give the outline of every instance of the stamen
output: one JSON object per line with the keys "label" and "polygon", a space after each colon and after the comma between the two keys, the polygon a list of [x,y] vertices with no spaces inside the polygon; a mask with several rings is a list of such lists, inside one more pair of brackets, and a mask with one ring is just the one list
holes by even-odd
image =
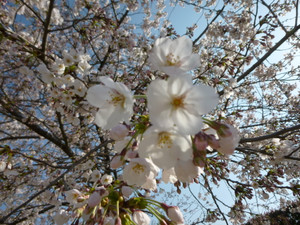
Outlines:
{"label": "stamen", "polygon": [[113,106],[121,105],[124,109],[125,100],[125,96],[114,90],[114,91],[109,93],[111,98],[109,102],[108,100],[109,103],[115,105]]}
{"label": "stamen", "polygon": [[166,57],[167,61],[166,62],[167,66],[180,66],[181,64],[180,58],[177,56],[176,59],[173,53],[169,53]]}
{"label": "stamen", "polygon": [[166,132],[160,132],[158,136],[158,146],[161,148],[168,147],[166,148],[171,148],[172,146],[172,141],[170,133]]}
{"label": "stamen", "polygon": [[185,96],[183,95],[176,97],[173,98],[171,104],[173,107],[173,109],[184,108],[184,102]]}
{"label": "stamen", "polygon": [[144,166],[140,164],[137,163],[133,168],[132,166],[132,170],[136,172],[135,173],[139,174],[144,172]]}

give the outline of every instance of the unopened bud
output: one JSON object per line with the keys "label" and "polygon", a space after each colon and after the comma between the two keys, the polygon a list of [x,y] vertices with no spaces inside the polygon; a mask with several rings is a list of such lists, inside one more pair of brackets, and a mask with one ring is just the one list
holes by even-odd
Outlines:
{"label": "unopened bud", "polygon": [[214,149],[216,149],[220,147],[219,139],[218,141],[214,135],[208,135],[208,142],[209,146],[213,148]]}
{"label": "unopened bud", "polygon": [[128,135],[129,131],[125,125],[121,124],[120,124],[116,126],[111,129],[110,133],[110,137],[114,140],[118,141],[122,140]]}
{"label": "unopened bud", "polygon": [[115,220],[115,225],[122,225],[122,222],[120,217],[117,217]]}
{"label": "unopened bud", "polygon": [[194,140],[194,144],[197,150],[201,151],[205,151],[208,145],[207,139],[205,134],[202,132],[200,132],[196,134]]}
{"label": "unopened bud", "polygon": [[182,213],[179,208],[180,207],[174,206],[169,206],[163,203],[161,203],[162,208],[166,211],[167,216],[171,219],[171,221],[176,223],[176,224],[180,223],[178,224],[183,224],[184,222],[183,214]]}
{"label": "unopened bud", "polygon": [[121,159],[123,158],[119,155],[115,155],[117,156],[113,157],[112,162],[111,160],[110,165],[111,169],[116,169],[122,166],[123,166],[124,162],[125,161]]}
{"label": "unopened bud", "polygon": [[121,188],[122,193],[125,198],[129,198],[132,193],[133,193],[133,189],[131,187],[127,186],[122,186],[122,190]]}

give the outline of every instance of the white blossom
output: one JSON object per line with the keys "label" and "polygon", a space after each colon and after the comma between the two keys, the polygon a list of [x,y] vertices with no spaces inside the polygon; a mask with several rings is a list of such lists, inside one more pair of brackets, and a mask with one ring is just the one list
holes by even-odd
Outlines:
{"label": "white blossom", "polygon": [[53,217],[54,220],[57,225],[62,225],[67,223],[69,219],[69,215],[65,210],[61,209],[58,213],[56,213]]}
{"label": "white blossom", "polygon": [[96,206],[100,203],[101,199],[100,193],[99,193],[96,191],[94,191],[89,197],[88,201],[88,205],[91,207],[95,207]]}
{"label": "white blossom", "polygon": [[112,183],[113,182],[113,178],[112,175],[106,174],[104,174],[101,178],[101,183],[104,185],[108,185]]}
{"label": "white blossom", "polygon": [[159,70],[168,74],[168,75],[172,75],[185,72],[195,68],[200,65],[200,55],[192,53],[193,49],[193,43],[187,36],[183,36],[177,39],[173,40],[166,38],[160,38],[156,40],[149,56],[149,60],[151,64],[154,69]]}
{"label": "white blossom", "polygon": [[176,177],[177,177],[179,181],[183,182],[187,182],[189,183],[193,182],[193,179],[198,177],[203,171],[204,170],[199,167],[194,165],[192,160],[182,161],[184,160],[178,160],[174,168],[175,170]]}
{"label": "white blossom", "polygon": [[162,175],[162,181],[167,184],[170,183],[174,183],[178,180],[177,179],[175,172],[174,167],[169,169],[163,170]]}
{"label": "white blossom", "polygon": [[177,159],[185,160],[192,159],[193,155],[192,146],[191,140],[189,136],[183,136],[178,134],[173,131],[162,131],[158,130],[154,127],[150,127],[144,134],[138,150],[140,157],[147,158],[145,157],[150,157],[155,165],[163,169],[168,169],[175,166]]}
{"label": "white blossom", "polygon": [[99,179],[100,181],[101,175],[101,174],[99,170],[93,170],[91,174],[90,175],[90,180],[94,182],[98,181]]}
{"label": "white blossom", "polygon": [[132,95],[129,90],[124,84],[117,82],[113,82],[113,80],[106,77],[102,77],[101,82],[105,85],[97,85],[90,88],[87,93],[87,99],[90,104],[94,106],[100,108],[96,114],[95,123],[104,129],[110,129],[122,121],[129,122],[130,117],[133,113],[133,99]]}
{"label": "white blossom", "polygon": [[118,124],[118,125],[112,128],[109,134],[110,134],[110,137],[114,140],[118,141],[122,140],[128,135],[129,131],[126,126],[122,124]]}
{"label": "white blossom", "polygon": [[167,81],[158,79],[151,82],[148,88],[147,94],[150,119],[152,124],[161,129],[175,129],[182,134],[192,135],[197,133],[203,127],[201,115],[209,112],[218,104],[218,97],[213,88],[201,84],[193,85],[191,78],[186,76],[175,76],[169,78]]}
{"label": "white blossom", "polygon": [[134,158],[136,159],[131,159],[131,160],[128,165],[125,166],[123,173],[123,178],[125,182],[129,185],[135,185],[140,186],[144,185],[147,181],[148,177],[150,179],[154,179],[157,175],[159,171],[159,168],[152,163],[151,160],[142,158]]}
{"label": "white blossom", "polygon": [[6,165],[7,165],[5,161],[0,161],[0,172],[1,172],[5,171],[6,167]]}
{"label": "white blossom", "polygon": [[124,197],[129,198],[133,192],[133,189],[131,187],[127,186],[122,186],[121,190]]}
{"label": "white blossom", "polygon": [[69,203],[74,205],[78,203],[78,198],[82,196],[82,194],[79,190],[75,189],[74,189],[64,192],[66,196],[66,201],[69,202]]}

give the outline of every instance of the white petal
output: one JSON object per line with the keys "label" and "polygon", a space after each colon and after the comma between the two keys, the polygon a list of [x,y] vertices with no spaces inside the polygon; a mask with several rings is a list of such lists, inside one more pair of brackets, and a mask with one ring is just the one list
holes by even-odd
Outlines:
{"label": "white petal", "polygon": [[190,112],[184,109],[178,109],[172,112],[172,118],[174,122],[178,128],[178,132],[181,134],[185,135],[193,135],[197,133],[201,130],[203,126],[202,119],[200,116],[201,115],[196,115],[189,113]]}
{"label": "white petal", "polygon": [[183,75],[179,76],[175,75],[175,76],[169,78],[168,83],[168,94],[171,96],[179,96],[184,95],[188,90],[189,92],[191,88],[193,84],[192,85],[192,80],[190,76],[185,76]]}
{"label": "white petal", "polygon": [[117,125],[120,122],[124,120],[128,120],[128,118],[124,118],[124,111],[119,107],[114,107],[113,105],[109,105],[109,106],[101,108],[100,108],[96,114],[95,121],[96,124],[104,129],[110,129]]}
{"label": "white petal", "polygon": [[109,94],[108,94],[110,89],[102,85],[96,85],[88,89],[87,94],[87,99],[90,104],[96,107],[100,107],[104,104],[105,104],[107,99],[109,98]]}
{"label": "white petal", "polygon": [[193,42],[192,44],[191,38],[190,40],[187,36],[183,36],[179,38],[172,41],[172,44],[170,45],[171,51],[175,56],[180,56],[180,58],[182,58],[188,56],[192,54],[192,48]]}
{"label": "white petal", "polygon": [[190,92],[190,94],[191,95],[187,96],[187,102],[190,102],[194,103],[198,113],[202,115],[207,113],[211,111],[211,110],[215,108],[219,101],[218,96],[214,89],[214,88],[202,84],[198,84],[193,87],[194,90]]}
{"label": "white petal", "polygon": [[181,60],[181,69],[184,71],[188,71],[196,68],[200,66],[200,55],[196,54],[192,54],[192,55],[185,57]]}
{"label": "white petal", "polygon": [[107,77],[100,77],[99,80],[101,82],[106,86],[113,89],[115,88],[115,83],[111,78]]}

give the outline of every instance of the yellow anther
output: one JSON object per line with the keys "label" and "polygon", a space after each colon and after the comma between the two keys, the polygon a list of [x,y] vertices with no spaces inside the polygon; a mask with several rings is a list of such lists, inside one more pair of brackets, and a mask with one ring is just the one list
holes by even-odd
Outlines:
{"label": "yellow anther", "polygon": [[165,147],[170,148],[172,147],[172,143],[171,134],[167,132],[160,132],[158,136],[158,145],[160,148],[164,148]]}

